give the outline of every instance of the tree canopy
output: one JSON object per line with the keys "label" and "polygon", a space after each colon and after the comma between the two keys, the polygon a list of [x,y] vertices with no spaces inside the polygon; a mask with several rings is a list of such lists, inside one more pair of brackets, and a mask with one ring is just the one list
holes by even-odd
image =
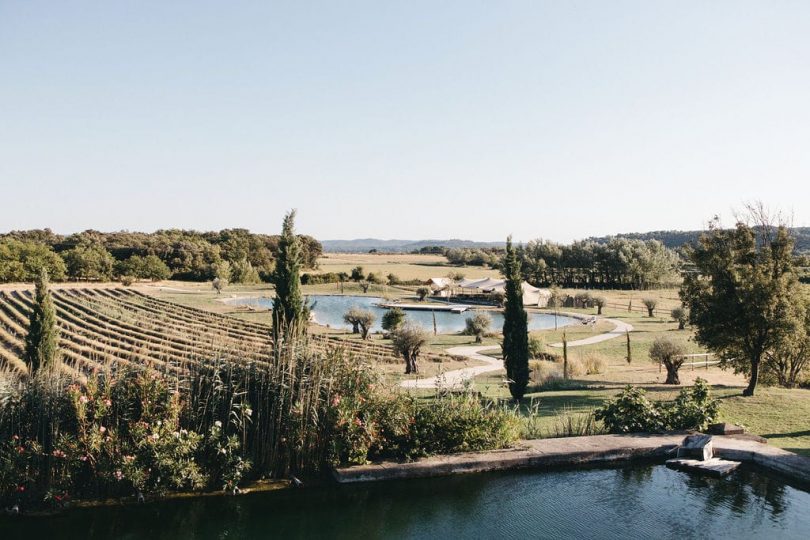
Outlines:
{"label": "tree canopy", "polygon": [[799,286],[792,259],[793,241],[785,227],[755,229],[741,221],[735,229],[723,230],[715,225],[701,237],[697,245],[687,251],[690,264],[680,294],[689,312],[689,321],[695,328],[695,338],[698,343],[719,355],[722,365],[728,365],[749,377],[749,384],[743,395],[753,395],[757,386],[761,363],[767,356],[803,334],[806,318],[806,301]]}

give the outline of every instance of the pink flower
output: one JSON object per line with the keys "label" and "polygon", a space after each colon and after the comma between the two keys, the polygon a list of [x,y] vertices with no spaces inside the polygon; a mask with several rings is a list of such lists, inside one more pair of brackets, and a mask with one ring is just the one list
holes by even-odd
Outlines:
{"label": "pink flower", "polygon": [[107,407],[111,407],[112,405],[112,401],[110,399],[106,399],[104,402],[104,403]]}
{"label": "pink flower", "polygon": [[65,458],[66,456],[66,454],[62,451],[58,449],[57,449],[52,452],[52,455],[57,458]]}
{"label": "pink flower", "polygon": [[100,433],[105,433],[107,431],[106,427],[102,426],[99,429]]}
{"label": "pink flower", "polygon": [[341,400],[341,396],[338,394],[336,394],[333,398],[331,404],[332,402],[332,406],[338,406]]}
{"label": "pink flower", "polygon": [[116,470],[114,474],[116,480],[120,481],[122,480],[124,476],[121,470]]}
{"label": "pink flower", "polygon": [[80,403],[85,404],[89,402],[89,398],[87,396],[83,395],[81,397],[80,395],[79,401]]}

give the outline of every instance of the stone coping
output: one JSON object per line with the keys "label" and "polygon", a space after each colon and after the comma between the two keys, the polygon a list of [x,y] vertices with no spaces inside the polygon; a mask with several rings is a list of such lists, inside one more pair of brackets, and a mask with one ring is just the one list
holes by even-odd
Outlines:
{"label": "stone coping", "polygon": [[[515,447],[501,450],[434,456],[410,462],[383,462],[335,469],[332,474],[338,483],[348,483],[441,476],[488,471],[523,469],[547,469],[564,467],[621,463],[641,459],[663,460],[674,456],[674,451],[688,433],[646,434],[605,435],[520,441]],[[810,486],[810,459],[775,447],[742,437],[714,435],[712,440],[716,457],[753,464],[765,470],[783,475],[804,485]]]}

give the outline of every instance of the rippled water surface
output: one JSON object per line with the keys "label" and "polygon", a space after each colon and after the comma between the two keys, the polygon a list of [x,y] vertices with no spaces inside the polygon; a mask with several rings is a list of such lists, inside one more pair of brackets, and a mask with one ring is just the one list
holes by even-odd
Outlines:
{"label": "rippled water surface", "polygon": [[172,539],[283,538],[628,538],[810,538],[810,494],[787,485],[783,481],[744,469],[723,480],[697,478],[659,466],[639,466],[633,468],[546,472],[499,473],[357,485],[318,487],[251,495],[153,503],[134,507],[74,510],[50,519],[0,519],[0,535],[3,539],[68,538]]}
{"label": "rippled water surface", "polygon": [[[332,295],[310,295],[309,300],[314,306],[313,312],[316,320],[319,324],[328,325],[334,328],[351,328],[343,320],[343,315],[352,307],[359,307],[370,310],[375,313],[377,319],[372,331],[381,330],[381,319],[386,310],[373,305],[382,302],[383,298],[366,296]],[[474,312],[470,311],[459,314],[435,311],[437,329],[439,333],[457,333],[465,328],[465,320]],[[555,328],[555,318],[554,314],[538,313],[529,313],[529,329],[535,330]],[[409,310],[405,312],[408,319],[418,322],[423,327],[432,331],[433,327],[433,312]],[[263,307],[272,307],[272,300],[268,298],[245,298],[231,301],[235,304],[257,305]],[[492,318],[492,330],[500,330],[503,325],[503,317],[499,312],[487,311]],[[576,319],[563,316],[557,316],[557,325],[561,326],[576,323]]]}

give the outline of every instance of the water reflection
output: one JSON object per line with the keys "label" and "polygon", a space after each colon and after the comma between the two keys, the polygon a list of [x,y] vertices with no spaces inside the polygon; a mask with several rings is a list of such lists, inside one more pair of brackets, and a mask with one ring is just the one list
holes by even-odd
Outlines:
{"label": "water reflection", "polygon": [[805,537],[810,528],[810,494],[787,485],[783,481],[745,469],[721,481],[696,477],[657,466],[639,466],[630,468],[544,472],[518,472],[315,488],[234,497],[217,497],[157,503],[131,507],[72,511],[53,518],[13,520],[0,517],[2,540],[48,537],[59,531],[59,538],[189,539],[194,538],[473,538],[649,538],[712,537],[716,538]]}

